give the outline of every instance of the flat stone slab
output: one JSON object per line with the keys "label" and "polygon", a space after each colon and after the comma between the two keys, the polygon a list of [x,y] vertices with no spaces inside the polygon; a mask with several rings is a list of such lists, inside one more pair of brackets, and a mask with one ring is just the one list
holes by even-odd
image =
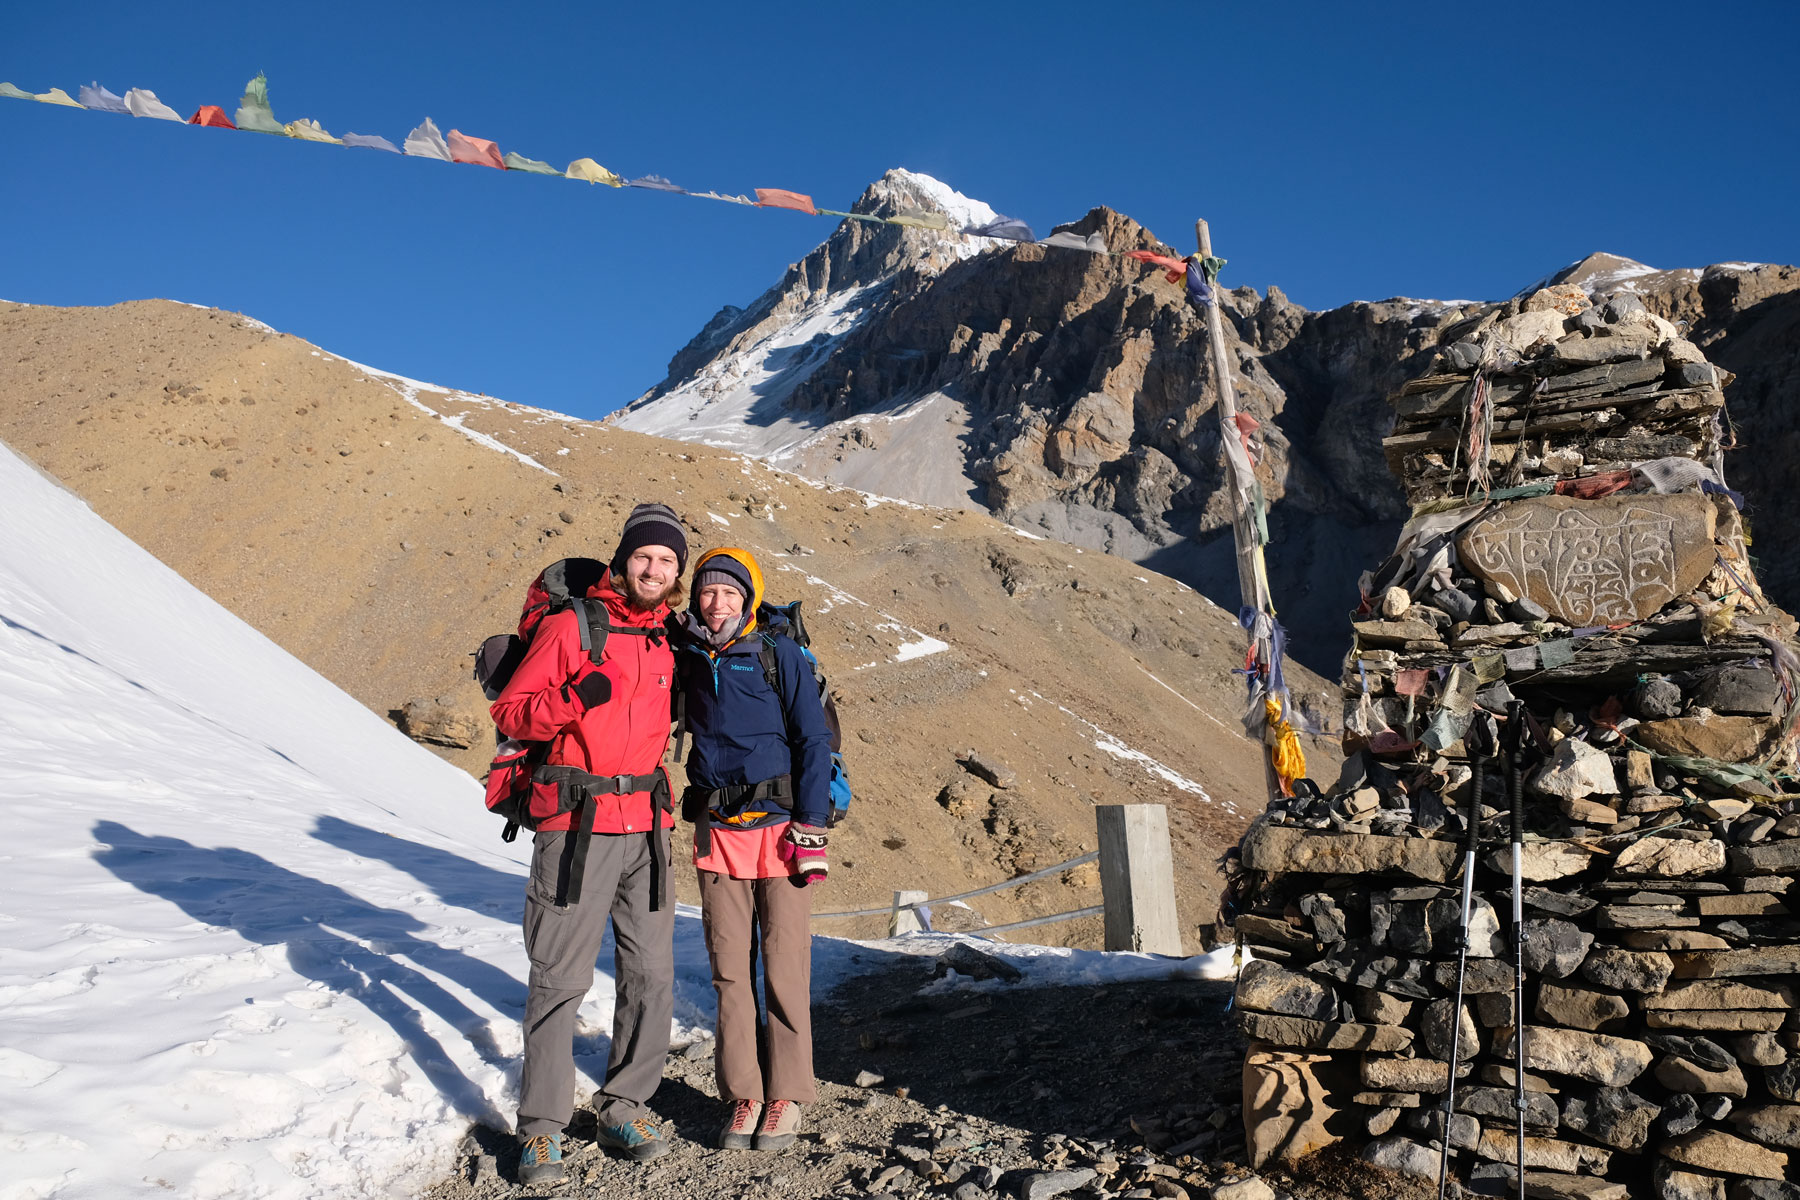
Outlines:
{"label": "flat stone slab", "polygon": [[1448,880],[1459,859],[1459,849],[1453,841],[1418,838],[1388,837],[1371,834],[1334,834],[1264,824],[1253,827],[1241,842],[1241,860],[1247,869],[1278,873],[1359,874],[1388,871],[1436,882]]}
{"label": "flat stone slab", "polygon": [[1646,618],[1700,584],[1713,568],[1716,511],[1709,497],[1699,494],[1613,496],[1593,501],[1555,495],[1514,501],[1469,526],[1457,541],[1461,561],[1482,581],[1500,584],[1516,595],[1536,602],[1563,623],[1578,627]]}
{"label": "flat stone slab", "polygon": [[1624,876],[1677,877],[1715,873],[1726,868],[1727,854],[1723,843],[1716,840],[1693,841],[1647,836],[1634,841],[1619,852],[1613,863],[1613,873]]}
{"label": "flat stone slab", "polygon": [[1244,1011],[1239,1014],[1240,1027],[1247,1037],[1280,1045],[1326,1050],[1398,1051],[1411,1045],[1415,1037],[1410,1030],[1394,1026],[1380,1026],[1357,1023],[1336,1023]]}
{"label": "flat stone slab", "polygon": [[1781,1028],[1785,1017],[1785,1012],[1766,1010],[1665,1010],[1647,1012],[1646,1023],[1650,1029],[1674,1029],[1699,1032],[1772,1032]]}
{"label": "flat stone slab", "polygon": [[[1524,1140],[1524,1165],[1528,1170],[1535,1167],[1572,1174],[1579,1171],[1604,1172],[1610,1164],[1612,1151],[1594,1146],[1554,1139],[1527,1136]],[[1475,1151],[1480,1157],[1493,1161],[1514,1163],[1517,1151],[1516,1135],[1512,1129],[1485,1129]]]}
{"label": "flat stone slab", "polygon": [[1771,875],[1800,872],[1800,839],[1789,839],[1757,845],[1733,848],[1727,855],[1734,874]]}
{"label": "flat stone slab", "polygon": [[1800,946],[1778,946],[1715,951],[1700,951],[1673,955],[1674,977],[1684,979],[1707,979],[1743,976],[1800,974]]}
{"label": "flat stone slab", "polygon": [[1640,1001],[1646,1010],[1788,1009],[1794,1005],[1794,990],[1788,985],[1744,983],[1733,980],[1697,980],[1672,986],[1660,994],[1646,996]]}
{"label": "flat stone slab", "polygon": [[1703,1129],[1670,1140],[1658,1147],[1659,1153],[1670,1161],[1699,1169],[1778,1180],[1785,1179],[1789,1156],[1717,1129]]}
{"label": "flat stone slab", "polygon": [[1651,1063],[1654,1054],[1643,1042],[1603,1034],[1556,1028],[1528,1027],[1525,1036],[1524,1066],[1528,1069],[1568,1075],[1610,1087],[1622,1087],[1638,1077]]}

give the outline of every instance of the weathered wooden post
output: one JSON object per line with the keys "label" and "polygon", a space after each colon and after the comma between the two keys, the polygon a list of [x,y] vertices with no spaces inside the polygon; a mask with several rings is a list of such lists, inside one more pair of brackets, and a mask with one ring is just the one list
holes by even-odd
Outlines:
{"label": "weathered wooden post", "polygon": [[912,906],[920,904],[929,899],[929,892],[921,890],[895,890],[888,931],[890,937],[915,932],[927,931],[927,927],[920,917],[919,910]]}
{"label": "weathered wooden post", "polygon": [[1158,804],[1133,805],[1103,805],[1096,808],[1100,868],[1104,910],[1104,950],[1129,950],[1181,957],[1182,943],[1176,909],[1171,847],[1165,806]]}

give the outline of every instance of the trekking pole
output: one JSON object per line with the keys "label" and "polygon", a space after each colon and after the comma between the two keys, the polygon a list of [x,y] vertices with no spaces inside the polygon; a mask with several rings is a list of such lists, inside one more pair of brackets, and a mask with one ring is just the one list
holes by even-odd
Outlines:
{"label": "trekking pole", "polygon": [[1509,705],[1508,714],[1511,740],[1508,778],[1511,821],[1512,922],[1515,956],[1514,1009],[1515,1028],[1516,1188],[1517,1200],[1525,1200],[1524,1163],[1527,1102],[1525,1085],[1524,940],[1522,894],[1523,794],[1523,763],[1526,747],[1526,713],[1524,702],[1515,700]]}
{"label": "trekking pole", "polygon": [[1461,1013],[1465,994],[1466,968],[1470,939],[1469,933],[1472,917],[1473,886],[1479,842],[1480,813],[1485,782],[1486,757],[1491,743],[1487,731],[1492,719],[1479,710],[1468,735],[1472,772],[1470,800],[1464,815],[1465,835],[1461,921],[1458,938],[1459,955],[1452,1024],[1448,1082],[1446,1087],[1437,1198],[1444,1200],[1450,1154],[1450,1128],[1453,1117],[1455,1084],[1460,1048]]}

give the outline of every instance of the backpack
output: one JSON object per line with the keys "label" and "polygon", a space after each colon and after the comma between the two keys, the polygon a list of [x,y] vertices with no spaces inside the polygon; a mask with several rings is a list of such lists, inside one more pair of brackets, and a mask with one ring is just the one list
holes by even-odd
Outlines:
{"label": "backpack", "polygon": [[[758,656],[766,683],[777,695],[781,694],[780,668],[775,649],[777,636],[786,636],[800,648],[810,667],[817,686],[829,734],[831,773],[829,784],[830,809],[826,826],[835,827],[846,815],[852,796],[842,753],[841,727],[835,703],[821,665],[811,648],[801,611],[802,601],[796,600],[783,606],[766,601],[759,604],[755,614],[761,643]],[[676,758],[680,759],[682,745],[688,731],[685,697],[677,697]],[[684,812],[684,819],[699,822],[701,814]]]}
{"label": "backpack", "polygon": [[784,605],[765,601],[757,606],[756,618],[762,641],[759,656],[765,678],[778,695],[781,691],[778,659],[775,652],[775,636],[786,636],[798,645],[810,667],[816,683],[830,736],[831,762],[829,827],[835,827],[846,815],[852,796],[843,758],[841,726],[834,699],[819,660],[810,647],[810,640],[801,613],[802,601],[796,600]]}
{"label": "backpack", "polygon": [[[597,667],[601,662],[609,634],[662,637],[663,630],[612,626],[603,603],[587,601],[586,593],[604,577],[607,565],[588,558],[567,558],[547,566],[529,586],[516,633],[498,634],[485,639],[474,653],[473,676],[490,702],[497,700],[523,660],[535,634],[549,615],[572,608],[578,613],[581,647]],[[506,820],[501,840],[512,843],[520,828],[535,829],[539,820],[529,812],[533,781],[548,752],[549,742],[528,742],[505,737],[495,729],[496,751],[486,779],[486,807]]]}

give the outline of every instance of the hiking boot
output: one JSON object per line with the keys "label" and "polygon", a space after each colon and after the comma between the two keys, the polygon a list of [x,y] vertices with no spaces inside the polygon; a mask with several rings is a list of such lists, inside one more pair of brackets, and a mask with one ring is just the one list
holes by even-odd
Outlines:
{"label": "hiking boot", "polygon": [[775,1100],[766,1103],[752,1143],[753,1148],[760,1151],[780,1150],[793,1144],[796,1140],[800,1119],[801,1107],[798,1103],[787,1100]]}
{"label": "hiking boot", "polygon": [[759,1101],[741,1099],[733,1102],[728,1119],[719,1136],[718,1142],[719,1148],[739,1150],[751,1149],[764,1105]]}
{"label": "hiking boot", "polygon": [[667,1152],[669,1144],[655,1120],[641,1117],[621,1124],[598,1123],[596,1130],[596,1140],[599,1145],[616,1151],[634,1161],[649,1161]]}
{"label": "hiking boot", "polygon": [[519,1184],[526,1185],[560,1182],[566,1177],[562,1151],[563,1135],[559,1133],[533,1136],[523,1141],[518,1172]]}

